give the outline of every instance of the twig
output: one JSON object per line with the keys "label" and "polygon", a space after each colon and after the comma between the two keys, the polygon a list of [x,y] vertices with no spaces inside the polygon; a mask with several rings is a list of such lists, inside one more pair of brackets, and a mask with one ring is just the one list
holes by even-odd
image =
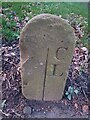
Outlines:
{"label": "twig", "polygon": [[13,113],[19,117],[22,117],[19,113],[15,112],[15,110],[12,110]]}
{"label": "twig", "polygon": [[85,78],[79,74],[78,77],[79,77],[84,80],[85,80]]}
{"label": "twig", "polygon": [[9,88],[11,88],[11,85],[9,80],[7,80]]}
{"label": "twig", "polygon": [[4,113],[0,108],[0,112],[4,115],[8,117],[10,114],[8,113]]}
{"label": "twig", "polygon": [[83,88],[81,87],[83,93],[88,103],[88,101],[89,101],[87,96]]}
{"label": "twig", "polygon": [[[11,63],[8,61],[4,60],[5,62],[9,62],[8,63],[13,65],[17,68],[20,66],[15,65],[17,64]],[[16,70],[20,72],[18,69]]]}

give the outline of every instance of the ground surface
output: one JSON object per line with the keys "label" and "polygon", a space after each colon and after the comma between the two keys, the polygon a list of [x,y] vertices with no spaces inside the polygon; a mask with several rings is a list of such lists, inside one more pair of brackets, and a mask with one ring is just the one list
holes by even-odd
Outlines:
{"label": "ground surface", "polygon": [[[88,76],[87,73],[82,72],[81,75],[76,78],[72,80],[71,80],[68,78],[67,80],[65,92],[62,100],[59,101],[55,103],[53,102],[48,102],[32,101],[28,100],[22,95],[21,88],[21,79],[19,62],[20,62],[19,58],[20,58],[19,52],[19,48],[18,41],[14,41],[10,46],[3,44],[3,49],[2,56],[3,54],[2,60],[3,64],[2,69],[3,69],[2,73],[3,77],[2,89],[3,97],[2,102],[3,100],[2,106],[3,104],[3,113],[4,117],[12,117],[10,118],[17,117],[48,117],[52,118],[55,117],[55,118],[59,117],[63,118],[68,117],[68,118],[73,117],[88,117],[88,99],[86,94],[87,90],[87,86],[86,86],[88,78],[86,77]],[[76,91],[77,89],[76,94],[73,90],[71,94],[72,94],[72,99],[68,100],[66,95],[65,94],[68,88],[69,87],[75,88]],[[69,77],[71,74],[72,73],[69,73]],[[82,89],[81,87],[82,85]]]}
{"label": "ground surface", "polygon": [[[29,117],[36,118],[34,117],[42,118],[40,117],[55,118],[69,118],[73,117],[78,118],[87,118],[88,116],[88,92],[87,88],[88,80],[88,65],[87,67],[88,61],[88,56],[87,29],[87,22],[86,11],[82,12],[82,6],[78,12],[76,8],[76,12],[75,14],[74,4],[63,4],[61,5],[62,9],[67,7],[66,6],[68,5],[68,9],[70,6],[70,11],[68,10],[69,12],[66,14],[67,9],[62,10],[62,12],[59,11],[60,6],[59,5],[61,4],[39,4],[41,3],[35,4],[31,4],[24,6],[24,4],[21,5],[21,3],[15,6],[15,4],[8,3],[4,4],[3,4],[3,10],[1,10],[3,18],[3,38],[1,52],[2,50],[2,104],[3,110],[0,110],[0,115],[2,112],[3,116],[3,117],[10,118],[14,118],[18,117],[18,118],[22,117],[24,118]],[[21,29],[25,26],[26,22],[28,22],[29,18],[39,13],[43,13],[44,12],[49,13],[56,14],[60,16],[62,13],[62,17],[65,18],[74,29],[75,35],[76,35],[78,39],[76,42],[76,46],[74,51],[73,59],[70,67],[66,85],[64,93],[62,100],[55,102],[51,102],[31,101],[29,100],[24,97],[21,90],[22,89],[20,69],[20,60],[19,39],[19,34]],[[76,5],[75,5],[77,9],[79,6],[80,8],[80,4]],[[18,7],[23,8],[19,10],[18,11]],[[72,8],[74,12],[71,12]],[[25,13],[30,13],[29,15]],[[17,12],[20,11],[20,13]]]}

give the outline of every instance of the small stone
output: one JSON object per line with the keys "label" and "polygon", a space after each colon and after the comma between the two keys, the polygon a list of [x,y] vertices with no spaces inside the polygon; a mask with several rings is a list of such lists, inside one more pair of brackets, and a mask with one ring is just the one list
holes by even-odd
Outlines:
{"label": "small stone", "polygon": [[24,106],[23,113],[29,115],[30,115],[32,111],[32,108],[28,106],[26,106],[25,108]]}

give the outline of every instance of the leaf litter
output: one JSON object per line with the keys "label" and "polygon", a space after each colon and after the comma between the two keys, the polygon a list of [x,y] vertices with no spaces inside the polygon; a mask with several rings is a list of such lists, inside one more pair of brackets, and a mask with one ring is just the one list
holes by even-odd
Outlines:
{"label": "leaf litter", "polygon": [[[66,20],[69,24],[73,27],[75,35],[76,35],[78,39],[76,42],[76,46],[75,48],[73,57],[72,62],[70,66],[69,73],[67,79],[67,81],[64,93],[62,100],[59,101],[55,103],[53,102],[47,102],[31,101],[26,99],[22,94],[21,88],[22,89],[20,69],[20,59],[19,40],[19,35],[14,35],[17,36],[17,39],[11,42],[7,42],[7,40],[3,40],[2,43],[2,49],[1,47],[2,53],[2,100],[2,105],[3,109],[0,109],[0,113],[2,113],[3,117],[8,118],[15,118],[20,117],[25,118],[27,113],[27,117],[31,117],[34,118],[35,116],[40,117],[47,117],[52,115],[56,117],[67,117],[67,113],[69,117],[78,117],[82,118],[88,115],[88,99],[87,95],[88,91],[87,85],[88,81],[88,50],[87,45],[82,44],[82,42],[81,40],[85,33],[84,30],[85,26],[83,25],[87,24],[86,20],[82,16],[73,14],[69,14]],[[29,20],[28,16],[25,17],[22,22],[19,22],[19,18],[13,10],[11,14],[11,19],[14,19],[16,22],[16,28],[19,30],[23,28],[28,21]],[[58,113],[60,113],[57,115],[54,110],[54,112],[50,112],[55,108],[56,112],[59,111]],[[5,18],[6,18],[6,15],[2,14]],[[9,20],[7,17],[7,19],[7,23]],[[9,23],[8,24],[8,26],[10,26]],[[14,16],[12,15],[13,13],[14,15]],[[76,113],[74,112],[77,111]]]}

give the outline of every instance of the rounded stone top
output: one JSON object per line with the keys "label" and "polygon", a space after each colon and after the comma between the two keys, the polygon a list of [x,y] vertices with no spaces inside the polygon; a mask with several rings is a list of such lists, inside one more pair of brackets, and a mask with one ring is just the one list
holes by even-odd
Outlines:
{"label": "rounded stone top", "polygon": [[66,20],[56,15],[44,13],[45,14],[40,14],[35,16],[27,22],[25,26],[22,30],[21,32],[20,39],[23,35],[21,34],[25,32],[23,31],[30,30],[28,29],[32,28],[32,27],[28,27],[33,25],[34,28],[34,26],[38,25],[36,26],[39,27],[37,26],[42,27],[43,27],[43,25],[47,26],[52,27],[56,26],[61,27],[61,28],[63,31],[62,26],[64,26],[65,33],[66,32],[70,33],[71,32],[72,34],[73,30],[73,29]]}

